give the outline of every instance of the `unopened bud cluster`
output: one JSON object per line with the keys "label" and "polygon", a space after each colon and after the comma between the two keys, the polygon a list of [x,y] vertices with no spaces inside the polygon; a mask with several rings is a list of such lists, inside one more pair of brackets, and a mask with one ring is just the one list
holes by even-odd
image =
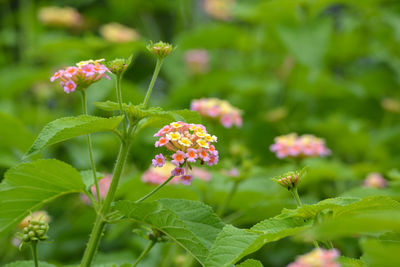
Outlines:
{"label": "unopened bud cluster", "polygon": [[165,43],[161,41],[160,41],[156,43],[152,43],[152,41],[147,47],[147,48],[152,54],[156,56],[160,59],[162,59],[166,57],[171,54],[174,49],[172,45],[168,43]]}
{"label": "unopened bud cluster", "polygon": [[46,234],[49,228],[48,224],[47,223],[42,221],[32,220],[27,227],[24,227],[22,237],[21,236],[22,241],[26,243],[31,242],[43,241],[48,239],[48,237]]}
{"label": "unopened bud cluster", "polygon": [[124,73],[130,64],[132,60],[132,56],[127,59],[120,59],[120,58],[112,60],[107,62],[106,65],[111,72],[116,75],[120,75]]}
{"label": "unopened bud cluster", "polygon": [[299,182],[300,182],[301,178],[301,172],[297,171],[293,171],[295,172],[289,172],[277,177],[273,178],[273,180],[282,186],[288,189],[289,190],[296,187]]}

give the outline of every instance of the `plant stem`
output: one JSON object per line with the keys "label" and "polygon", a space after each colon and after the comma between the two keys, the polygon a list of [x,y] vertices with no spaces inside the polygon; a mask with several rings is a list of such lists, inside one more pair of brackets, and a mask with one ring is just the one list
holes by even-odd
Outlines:
{"label": "plant stem", "polygon": [[171,180],[176,176],[172,176],[170,177],[165,181],[154,189],[149,193],[144,196],[135,202],[135,203],[139,203],[143,201],[148,198],[154,194],[158,191],[164,186]]}
{"label": "plant stem", "polygon": [[[121,86],[122,74],[116,76],[116,91],[117,99],[119,104],[120,112],[121,115],[125,114],[124,109],[123,111],[123,106],[122,93]],[[123,137],[125,137],[127,132],[126,125],[126,118],[124,118],[123,121],[123,133],[122,131]]]}
{"label": "plant stem", "polygon": [[[92,147],[91,135],[89,134],[87,134],[87,139],[89,154],[90,161],[93,174],[94,183],[96,188],[96,190],[97,200],[100,205],[101,202],[100,193],[97,176],[96,168],[94,163]],[[81,90],[82,96],[82,103],[83,111],[85,115],[88,115],[87,109],[86,94],[84,90]]]}
{"label": "plant stem", "polygon": [[297,188],[295,187],[291,189],[290,190],[290,191],[293,197],[296,201],[298,207],[301,207],[302,205],[300,198],[298,194]]}
{"label": "plant stem", "polygon": [[146,107],[151,94],[153,88],[156,80],[158,76],[159,72],[160,71],[163,59],[157,59],[157,61],[155,69],[153,73],[153,75],[147,91],[145,98],[143,102],[144,107]]}
{"label": "plant stem", "polygon": [[151,241],[144,251],[143,251],[139,257],[133,265],[132,267],[136,267],[139,263],[148,253],[155,244],[156,242],[155,240],[151,240]]}
{"label": "plant stem", "polygon": [[[297,205],[297,207],[301,207],[302,205],[297,189],[297,187],[295,187],[289,190],[291,193],[293,197],[296,201]],[[319,245],[317,241],[315,240],[313,240],[313,243],[316,248],[319,248]]]}
{"label": "plant stem", "polygon": [[234,181],[234,183],[226,198],[224,202],[219,208],[217,212],[217,215],[221,217],[222,217],[229,205],[233,197],[237,190],[239,183],[238,181]]}
{"label": "plant stem", "polygon": [[86,267],[90,266],[98,247],[104,228],[105,224],[104,217],[109,211],[116,192],[121,174],[126,161],[129,149],[129,141],[124,141],[126,142],[122,142],[116,164],[114,169],[112,181],[107,195],[102,206],[100,211],[97,217],[89,240],[81,263],[81,267]]}
{"label": "plant stem", "polygon": [[33,259],[35,266],[36,267],[38,267],[39,266],[38,261],[37,245],[37,241],[32,241],[31,244]]}

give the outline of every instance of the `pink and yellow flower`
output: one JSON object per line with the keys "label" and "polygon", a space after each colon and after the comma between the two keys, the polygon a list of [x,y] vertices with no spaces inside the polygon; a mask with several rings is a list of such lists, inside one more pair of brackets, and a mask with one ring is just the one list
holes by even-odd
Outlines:
{"label": "pink and yellow flower", "polygon": [[310,252],[310,253],[297,257],[296,261],[292,263],[291,263],[286,267],[340,267],[341,265],[337,262],[336,261],[340,254],[338,250],[334,249],[326,250],[317,248]]}
{"label": "pink and yellow flower", "polygon": [[57,71],[50,79],[51,83],[59,79],[61,85],[66,93],[72,92],[76,90],[84,90],[93,83],[97,81],[103,77],[110,79],[106,74],[106,72],[111,73],[106,66],[100,63],[105,59],[100,59],[98,60],[92,60],[82,61],[77,63],[77,67],[73,66],[67,67],[64,71],[64,69]]}
{"label": "pink and yellow flower", "polygon": [[[192,181],[193,177],[189,174],[190,164],[197,162],[198,159],[201,164],[207,163],[207,165],[211,166],[218,163],[218,152],[211,143],[216,142],[217,138],[208,134],[206,129],[203,125],[197,124],[190,124],[178,121],[179,122],[173,122],[169,125],[163,127],[153,136],[160,137],[158,141],[156,141],[155,146],[158,147],[163,146],[172,153],[170,157],[171,161],[176,167],[171,173],[172,176],[181,176],[181,182],[186,185]],[[153,166],[158,166],[155,161],[157,157],[167,158],[160,154],[153,160]]]}
{"label": "pink and yellow flower", "polygon": [[82,15],[74,8],[70,7],[63,7],[49,6],[47,7],[43,7],[39,9],[38,14],[38,18],[41,23],[45,25],[56,27],[69,28],[79,28],[83,23]]}
{"label": "pink and yellow flower", "polygon": [[295,158],[318,157],[318,156],[323,157],[328,155],[332,152],[326,147],[324,140],[316,137],[312,135],[306,135],[298,136],[294,133],[290,134],[276,137],[275,139],[275,143],[270,146],[270,150],[275,153],[278,158]]}
{"label": "pink and yellow flower", "polygon": [[[193,100],[191,104],[191,110],[197,111],[201,116],[212,119],[219,120],[222,125],[226,128],[231,128],[234,124],[237,128],[242,126],[242,111],[232,106],[229,102],[215,98],[205,98],[201,99]],[[215,138],[211,136],[207,138]]]}

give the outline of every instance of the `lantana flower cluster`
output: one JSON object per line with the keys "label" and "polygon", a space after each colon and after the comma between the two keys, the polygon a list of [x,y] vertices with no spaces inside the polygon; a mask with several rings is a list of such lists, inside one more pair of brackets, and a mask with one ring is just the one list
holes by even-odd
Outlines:
{"label": "lantana flower cluster", "polygon": [[62,69],[56,72],[50,79],[51,83],[59,79],[61,85],[66,93],[74,92],[76,90],[84,90],[93,83],[97,81],[103,77],[110,78],[106,73],[111,73],[110,70],[103,64],[99,62],[104,62],[104,59],[97,60],[92,60],[82,61],[76,64],[78,66],[70,66],[65,69]]}
{"label": "lantana flower cluster", "polygon": [[200,99],[194,100],[191,103],[191,110],[197,111],[202,116],[210,118],[219,120],[224,127],[230,128],[234,125],[238,127],[242,127],[242,117],[241,115],[242,111],[237,108],[232,106],[229,102],[216,98],[204,98]]}
{"label": "lantana flower cluster", "polygon": [[270,150],[275,153],[278,158],[295,158],[318,157],[318,156],[322,157],[330,155],[331,151],[327,148],[323,139],[315,137],[316,136],[308,134],[299,136],[295,133],[291,133],[291,134],[279,136],[275,138],[275,143],[270,146]]}
{"label": "lantana flower cluster", "polygon": [[[191,164],[198,161],[202,164],[206,163],[209,166],[217,164],[219,159],[218,152],[212,143],[217,142],[217,137],[209,134],[204,126],[200,124],[191,124],[179,121],[177,122],[173,122],[160,129],[153,137],[160,137],[155,143],[155,147],[164,147],[172,154],[170,157],[171,161],[176,167],[171,172],[171,176],[180,176],[182,184],[189,185],[193,179],[193,176],[189,174],[189,169],[191,168]],[[153,167],[162,167],[166,164],[167,157],[160,153],[152,160]]]}
{"label": "lantana flower cluster", "polygon": [[340,267],[341,265],[337,262],[336,261],[340,254],[338,250],[334,249],[327,250],[317,248],[319,249],[315,249],[309,253],[301,256],[297,257],[296,261],[288,265],[287,267]]}

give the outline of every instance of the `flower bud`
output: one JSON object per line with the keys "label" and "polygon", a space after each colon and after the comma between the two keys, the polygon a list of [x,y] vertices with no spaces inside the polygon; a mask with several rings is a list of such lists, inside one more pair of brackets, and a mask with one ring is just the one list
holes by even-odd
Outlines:
{"label": "flower bud", "polygon": [[151,44],[147,45],[147,49],[154,55],[157,56],[158,59],[162,59],[171,54],[174,49],[175,49],[171,44],[162,42],[163,41],[160,41],[156,43],[151,42],[149,43]]}
{"label": "flower bud", "polygon": [[297,187],[297,185],[300,181],[303,176],[304,176],[305,172],[305,168],[304,168],[300,171],[296,171],[288,172],[284,174],[273,178],[273,180],[279,184],[280,185],[288,189],[289,190],[293,188]]}
{"label": "flower bud", "polygon": [[38,220],[32,220],[34,219],[28,221],[29,225],[28,226],[23,228],[23,234],[19,234],[20,238],[21,241],[25,243],[41,241],[48,239],[48,235],[47,237],[46,234],[48,230],[48,226],[47,222],[40,221]]}
{"label": "flower bud", "polygon": [[130,57],[126,59],[122,58],[119,58],[109,61],[105,64],[110,71],[117,76],[123,74],[129,66],[132,60],[132,54]]}

